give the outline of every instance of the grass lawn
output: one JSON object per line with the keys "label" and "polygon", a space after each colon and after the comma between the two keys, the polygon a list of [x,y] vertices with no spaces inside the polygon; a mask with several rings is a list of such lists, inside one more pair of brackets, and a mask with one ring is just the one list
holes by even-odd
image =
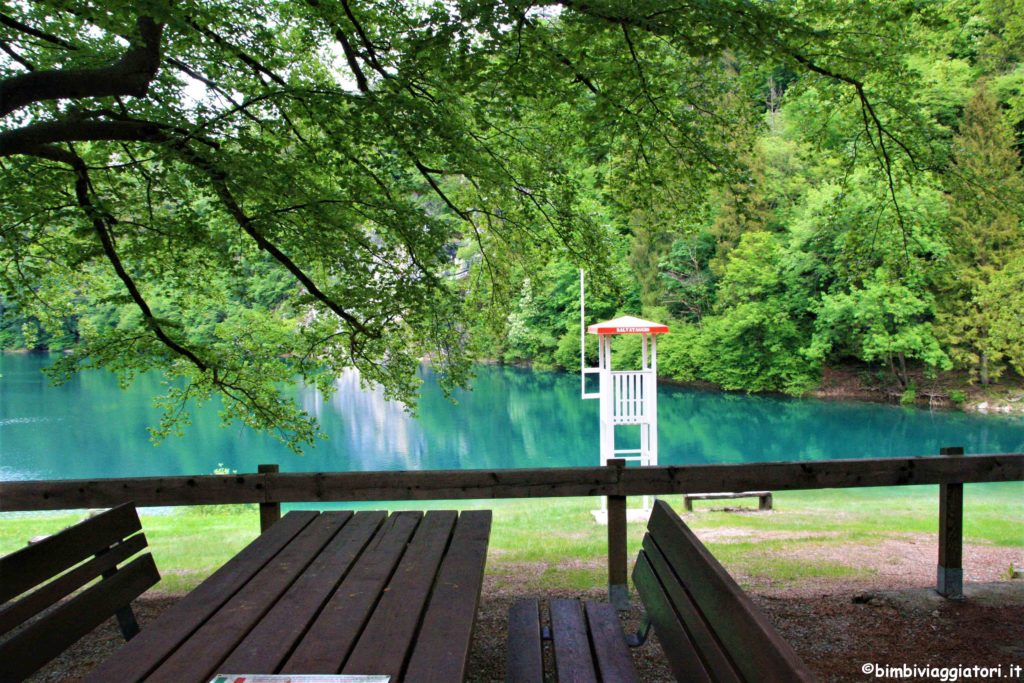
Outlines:
{"label": "grass lawn", "polygon": [[[879,547],[889,539],[937,534],[937,486],[785,492],[775,494],[773,513],[755,513],[756,500],[696,502],[696,513],[683,516],[725,566],[744,581],[765,581],[779,586],[814,578],[867,576],[874,570],[854,560],[848,549]],[[583,590],[606,585],[606,529],[595,525],[589,511],[596,506],[596,499],[572,498],[498,501],[460,501],[461,508],[491,507],[495,513],[487,570],[497,585],[537,591],[550,589]],[[176,594],[190,590],[258,534],[258,514],[254,506],[229,506],[220,508],[187,508],[165,513],[142,512],[143,525],[163,579],[158,589]],[[1021,550],[1018,562],[1024,565],[1024,482],[967,486],[965,496],[965,543]],[[81,519],[82,513],[29,514],[0,514],[0,555],[14,551],[33,537],[50,534]],[[629,556],[634,559],[644,533],[644,524],[629,524]],[[683,509],[681,496],[664,497],[678,512]],[[392,509],[423,509],[424,503],[407,503]],[[745,507],[752,511],[717,511],[727,502],[732,507]],[[428,507],[443,508],[452,505],[439,502]]]}

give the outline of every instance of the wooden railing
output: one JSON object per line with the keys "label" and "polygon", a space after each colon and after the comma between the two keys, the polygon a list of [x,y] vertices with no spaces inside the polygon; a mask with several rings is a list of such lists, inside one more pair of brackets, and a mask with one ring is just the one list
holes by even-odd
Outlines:
{"label": "wooden railing", "polygon": [[1024,479],[1024,453],[962,456],[953,459],[949,456],[648,467],[644,468],[593,467],[484,470],[277,473],[59,480],[0,481],[0,512],[95,508],[107,508],[130,500],[138,506],[181,506],[205,504],[438,500],[560,497],[658,495],[760,489],[778,491],[788,490],[1011,481]]}
{"label": "wooden railing", "polygon": [[211,475],[67,480],[0,481],[0,512],[95,508],[106,508],[130,501],[141,507],[211,504],[259,503],[263,529],[280,517],[280,503],[357,502],[602,496],[609,497],[609,572],[611,585],[625,584],[625,496],[757,490],[791,490],[939,484],[943,519],[940,556],[959,562],[960,512],[957,494],[965,483],[1024,481],[1024,453],[961,455],[963,449],[949,448],[940,456],[626,468],[615,462],[606,467],[431,471],[280,473],[275,465],[263,465],[256,474]]}

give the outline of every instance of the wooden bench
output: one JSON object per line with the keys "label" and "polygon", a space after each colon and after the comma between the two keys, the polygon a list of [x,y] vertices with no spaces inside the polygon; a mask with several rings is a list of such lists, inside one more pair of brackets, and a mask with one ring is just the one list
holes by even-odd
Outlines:
{"label": "wooden bench", "polygon": [[771,491],[748,491],[744,492],[724,492],[685,494],[683,502],[685,510],[689,511],[693,511],[693,500],[708,500],[729,499],[750,498],[755,497],[759,499],[758,509],[762,511],[771,510],[773,500]]}
{"label": "wooden bench", "polygon": [[551,627],[541,627],[539,600],[526,600],[518,602],[510,609],[506,677],[509,683],[538,683],[544,680],[543,639],[552,642],[553,662],[557,681],[634,683],[639,681],[615,608],[610,603],[581,601],[570,599],[551,599],[549,605]]}
{"label": "wooden bench", "polygon": [[[147,547],[147,542],[134,506],[125,504],[88,519],[0,559],[0,683],[19,681],[33,673],[111,616],[116,616],[126,641],[140,630],[130,606],[131,601],[160,580],[151,554],[146,553],[123,565],[127,560]],[[100,580],[69,599],[61,601],[96,578]]]}
{"label": "wooden bench", "polygon": [[555,678],[559,681],[612,683],[638,681],[628,648],[643,644],[652,625],[677,681],[780,682],[816,680],[797,654],[687,526],[663,501],[656,501],[632,578],[646,610],[645,623],[638,634],[624,635],[612,605],[566,600],[550,600],[551,627],[542,627],[537,600],[517,602],[510,610],[506,678],[510,683],[540,682],[544,680],[543,640],[550,640]]}

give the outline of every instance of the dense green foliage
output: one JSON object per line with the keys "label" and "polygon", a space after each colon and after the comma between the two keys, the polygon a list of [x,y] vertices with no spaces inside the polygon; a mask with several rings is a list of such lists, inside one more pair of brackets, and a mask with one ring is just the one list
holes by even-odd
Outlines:
{"label": "dense green foliage", "polygon": [[127,380],[153,368],[169,376],[161,435],[187,422],[187,404],[221,394],[225,418],[275,431],[294,446],[315,436],[315,424],[278,389],[297,378],[330,393],[341,368],[354,367],[394,398],[413,400],[417,360],[429,354],[451,387],[466,380],[471,359],[482,356],[572,368],[578,363],[577,266],[591,270],[591,319],[626,311],[669,320],[675,331],[662,343],[662,371],[682,379],[706,379],[729,389],[803,391],[815,384],[821,365],[850,357],[883,364],[905,385],[909,365],[970,368],[985,383],[1008,367],[1020,371],[1021,192],[1018,147],[1024,113],[1020,0],[862,3],[845,0],[667,2],[368,1],[97,3],[76,1],[24,3],[0,10],[0,257],[0,346],[74,348],[53,370],[58,379],[86,366],[109,367]]}
{"label": "dense green foliage", "polygon": [[[985,385],[1010,368],[1019,374],[1024,364],[1024,282],[1024,180],[1019,153],[1024,139],[1024,55],[1019,38],[1021,7],[1006,2],[940,3],[908,24],[902,68],[915,85],[911,96],[919,128],[904,141],[883,136],[887,150],[865,132],[862,108],[854,100],[837,105],[826,97],[829,86],[813,73],[797,73],[739,59],[723,68],[736,78],[724,107],[735,114],[734,140],[740,172],[696,188],[684,185],[632,188],[614,204],[623,232],[616,257],[633,269],[609,283],[618,298],[594,300],[589,321],[629,311],[669,323],[673,332],[660,341],[662,373],[684,381],[707,380],[728,389],[802,393],[818,384],[823,365],[854,362],[875,366],[911,398],[914,371],[962,370]],[[577,335],[575,281],[565,277],[566,262],[551,262],[544,278],[531,280],[502,335],[488,349],[491,355],[515,361],[527,359],[572,369],[580,362],[567,338]],[[909,152],[889,169],[877,157],[895,151]],[[626,365],[636,362],[630,341],[623,340],[621,357]]]}

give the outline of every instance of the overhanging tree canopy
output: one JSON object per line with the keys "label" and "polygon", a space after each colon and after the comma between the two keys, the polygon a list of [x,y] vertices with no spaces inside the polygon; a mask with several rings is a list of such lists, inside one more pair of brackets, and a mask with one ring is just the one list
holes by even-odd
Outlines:
{"label": "overhanging tree canopy", "polygon": [[[730,168],[730,113],[721,105],[736,82],[722,58],[731,55],[809,70],[838,104],[860,107],[864,124],[859,144],[874,152],[890,179],[896,156],[911,152],[897,128],[915,123],[899,107],[899,26],[915,9],[913,2],[871,7],[838,0],[768,4],[744,0],[547,2],[344,0],[293,2],[148,2],[38,2],[9,4],[0,14],[0,136],[3,285],[7,295],[51,325],[99,306],[126,305],[113,325],[96,326],[80,319],[82,349],[60,363],[66,373],[84,364],[104,365],[126,374],[157,367],[180,379],[169,388],[163,432],[182,422],[185,399],[223,394],[226,417],[278,432],[294,445],[313,436],[315,426],[275,386],[298,376],[328,391],[341,368],[352,367],[399,399],[413,397],[416,359],[429,352],[453,383],[466,378],[467,358],[459,309],[499,296],[511,265],[557,251],[600,265],[605,255],[605,232],[585,211],[586,165],[612,155],[653,183],[666,167],[696,183]],[[454,247],[468,242],[482,261],[480,282],[455,279]]]}

